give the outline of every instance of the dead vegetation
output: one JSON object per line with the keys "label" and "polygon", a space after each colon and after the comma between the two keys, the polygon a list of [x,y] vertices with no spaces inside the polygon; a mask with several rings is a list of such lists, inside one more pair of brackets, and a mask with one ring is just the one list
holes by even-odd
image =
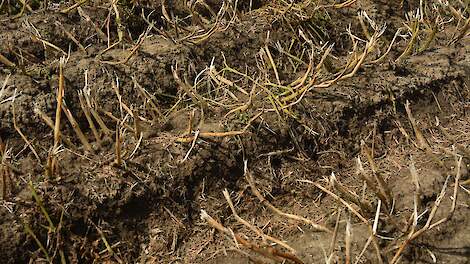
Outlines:
{"label": "dead vegetation", "polygon": [[[0,183],[1,199],[2,257],[12,263],[22,262],[71,263],[81,262],[138,263],[236,263],[236,255],[257,263],[399,263],[427,261],[457,263],[470,256],[457,251],[468,246],[469,174],[470,119],[468,115],[470,59],[468,45],[470,13],[468,1],[402,1],[396,4],[383,1],[211,1],[101,1],[87,0],[75,2],[1,1],[0,76],[2,83],[0,91]],[[450,251],[441,246],[446,243],[455,243]]]}

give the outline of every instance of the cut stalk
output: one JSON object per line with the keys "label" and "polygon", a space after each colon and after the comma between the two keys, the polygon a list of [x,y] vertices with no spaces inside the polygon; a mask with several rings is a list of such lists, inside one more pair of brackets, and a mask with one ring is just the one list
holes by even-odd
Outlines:
{"label": "cut stalk", "polygon": [[64,59],[62,57],[59,63],[59,85],[56,97],[57,105],[55,118],[54,133],[54,144],[53,148],[55,149],[58,147],[60,139],[60,126],[61,112],[65,87],[64,86],[64,77],[63,73]]}
{"label": "cut stalk", "polygon": [[122,163],[121,154],[121,140],[120,129],[119,122],[116,127],[115,148],[115,162],[118,167],[120,167]]}
{"label": "cut stalk", "polygon": [[100,136],[92,119],[89,107],[86,104],[83,93],[84,92],[80,91],[79,90],[78,95],[81,107],[89,124],[91,130],[98,144],[101,144],[101,140]]}
{"label": "cut stalk", "polygon": [[77,135],[79,139],[85,148],[87,152],[93,152],[93,149],[87,138],[84,134],[80,128],[78,123],[75,119],[65,103],[64,101],[62,104],[62,108],[73,129]]}

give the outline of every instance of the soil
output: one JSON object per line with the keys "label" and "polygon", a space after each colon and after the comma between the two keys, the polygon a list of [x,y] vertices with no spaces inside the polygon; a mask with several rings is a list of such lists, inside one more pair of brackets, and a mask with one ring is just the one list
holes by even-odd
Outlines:
{"label": "soil", "polygon": [[[420,7],[420,1],[352,1],[344,6],[338,1],[291,1],[154,1],[109,1],[88,0],[78,6],[62,1],[33,1],[22,11],[22,2],[2,1],[0,8],[0,257],[3,263],[292,263],[470,263],[470,39],[468,33],[469,6],[460,0],[446,6],[434,1]],[[422,11],[416,45],[404,53],[412,40],[410,10]],[[373,23],[363,18],[367,32],[361,25],[357,14],[364,11]],[[59,90],[63,88],[63,109],[57,112]],[[293,250],[266,238],[266,234],[286,243]],[[433,20],[440,21],[434,37],[430,30]],[[354,65],[365,52],[365,60],[354,70]],[[374,30],[385,24],[382,34],[373,35]],[[377,36],[378,40],[369,50],[366,45]],[[223,194],[226,189],[236,214]],[[307,222],[326,227],[326,232]],[[208,221],[207,214],[220,226]]]}

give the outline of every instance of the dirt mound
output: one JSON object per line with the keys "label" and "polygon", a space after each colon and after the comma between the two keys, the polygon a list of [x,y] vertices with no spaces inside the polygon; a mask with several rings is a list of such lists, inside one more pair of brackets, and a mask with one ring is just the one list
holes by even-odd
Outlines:
{"label": "dirt mound", "polygon": [[469,176],[470,150],[470,74],[469,5],[462,2],[419,1],[281,1],[88,1],[75,2],[1,2],[0,7],[0,172],[0,258],[10,263],[41,262],[62,263],[283,263],[462,263],[470,260]]}

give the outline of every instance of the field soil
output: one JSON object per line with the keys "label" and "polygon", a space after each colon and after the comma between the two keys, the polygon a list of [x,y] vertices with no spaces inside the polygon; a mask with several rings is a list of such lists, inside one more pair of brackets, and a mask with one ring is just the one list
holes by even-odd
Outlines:
{"label": "field soil", "polygon": [[168,1],[1,1],[0,8],[0,263],[419,263],[470,263],[470,9],[468,1],[343,1]]}

